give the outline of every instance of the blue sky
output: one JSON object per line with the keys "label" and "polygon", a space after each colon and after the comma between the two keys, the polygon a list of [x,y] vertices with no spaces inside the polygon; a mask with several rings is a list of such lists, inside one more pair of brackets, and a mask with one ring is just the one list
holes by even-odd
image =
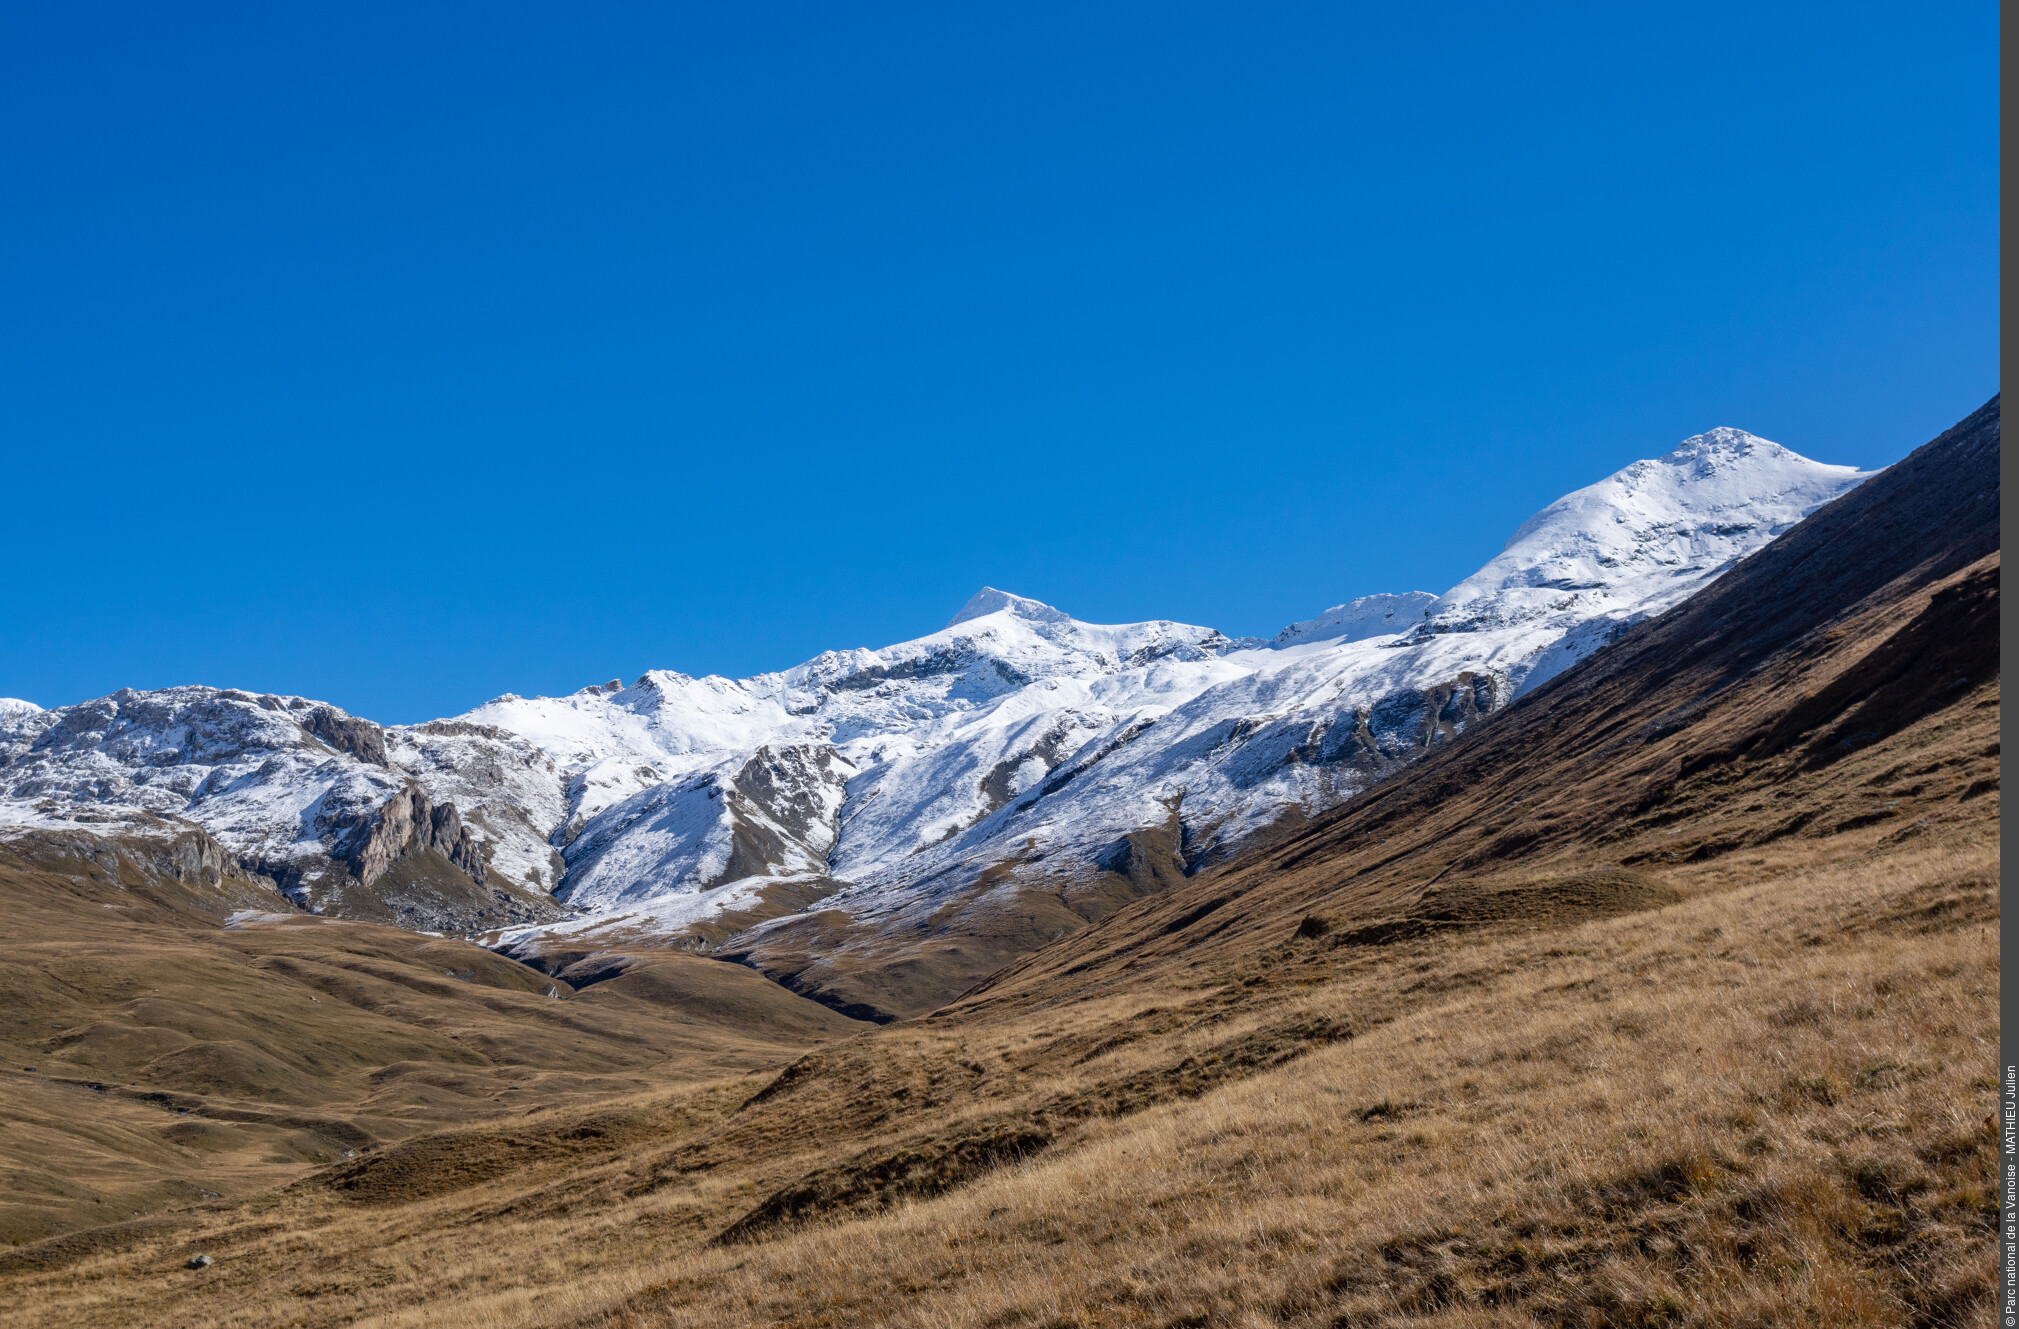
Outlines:
{"label": "blue sky", "polygon": [[556,693],[652,667],[741,674],[933,631],[983,582],[1044,599],[1096,622],[1167,617],[1260,634],[1358,593],[1451,585],[1548,500],[1711,425],[1738,424],[1829,462],[1887,464],[1997,390],[1996,6],[1319,4],[43,5],[0,1],[0,480],[6,488],[0,692],[55,706],[118,689],[197,681],[317,696],[390,723],[456,712],[503,691]]}

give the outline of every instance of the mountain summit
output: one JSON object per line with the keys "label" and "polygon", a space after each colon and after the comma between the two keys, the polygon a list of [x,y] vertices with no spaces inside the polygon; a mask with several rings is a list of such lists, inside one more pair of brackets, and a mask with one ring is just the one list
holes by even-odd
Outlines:
{"label": "mountain summit", "polygon": [[947,624],[949,628],[989,614],[1004,611],[1034,622],[1061,623],[1071,621],[1068,615],[1042,602],[984,586],[969,599],[963,607]]}
{"label": "mountain summit", "polygon": [[1771,459],[1791,458],[1798,462],[1805,460],[1788,449],[1743,430],[1727,426],[1720,426],[1684,440],[1673,450],[1660,459],[1660,464],[1678,466],[1690,465],[1698,468],[1700,474],[1711,474],[1722,467],[1761,453]]}
{"label": "mountain summit", "polygon": [[1691,594],[1701,582],[1794,525],[1810,511],[1865,478],[1856,468],[1818,463],[1745,431],[1722,427],[1690,438],[1659,460],[1640,461],[1550,504],[1518,528],[1499,555],[1444,595],[1427,612],[1429,632],[1460,631],[1544,620],[1567,627],[1575,620],[1658,613]]}

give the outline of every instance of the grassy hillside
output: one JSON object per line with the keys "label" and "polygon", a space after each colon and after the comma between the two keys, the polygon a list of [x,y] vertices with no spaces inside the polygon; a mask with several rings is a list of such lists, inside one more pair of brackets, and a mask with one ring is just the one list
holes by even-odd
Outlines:
{"label": "grassy hillside", "polygon": [[[245,879],[175,881],[139,849],[66,836],[14,841],[0,857],[0,1177],[0,1239],[16,1243],[184,1204],[256,1194],[323,1165],[429,1130],[759,1070],[862,1026],[739,969],[672,952],[629,963],[583,991],[467,942],[293,913],[285,901]],[[220,924],[233,913],[256,915],[229,928]]]}
{"label": "grassy hillside", "polygon": [[[1318,1324],[1447,1323],[1961,1325],[1989,1290],[1994,1139],[1987,1126],[1996,1039],[1995,841],[1990,821],[1938,843],[1875,847],[1845,836],[1769,856],[1753,881],[1647,911],[1562,926],[1510,921],[1359,948],[1295,942],[1272,982],[1218,972],[992,1019],[980,1014],[907,1024],[810,1053],[786,1073],[627,1096],[461,1132],[420,1134],[236,1205],[215,1201],[86,1245],[15,1252],[0,1303],[21,1324]],[[199,1251],[218,1263],[196,1274],[180,1266]]]}

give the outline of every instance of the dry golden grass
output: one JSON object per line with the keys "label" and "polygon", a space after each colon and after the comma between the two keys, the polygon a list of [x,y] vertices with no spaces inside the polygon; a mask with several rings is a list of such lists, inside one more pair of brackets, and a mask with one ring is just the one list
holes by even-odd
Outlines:
{"label": "dry golden grass", "polygon": [[93,859],[18,840],[0,849],[0,1243],[25,1243],[221,1198],[244,1199],[288,1184],[315,1168],[413,1136],[479,1122],[523,1119],[537,1108],[577,1108],[784,1064],[810,1046],[865,1028],[739,968],[673,952],[643,959],[622,976],[573,993],[541,973],[470,944],[377,925],[298,916],[231,930],[216,925],[242,899],[152,875],[134,857]]}
{"label": "dry golden grass", "polygon": [[[904,1026],[813,1053],[814,1074],[738,1111],[752,1080],[686,1091],[687,1117],[636,1143],[537,1163],[493,1183],[403,1205],[356,1206],[309,1186],[257,1204],[187,1214],[187,1230],[13,1280],[3,1294],[10,1324],[458,1325],[1701,1324],[1969,1324],[1989,1289],[1992,1203],[1987,1113],[1997,1053],[1996,847],[1988,827],[1940,846],[1910,843],[1885,854],[1792,853],[1755,880],[1649,912],[1552,931],[1500,930],[1388,949],[1308,986],[1195,988],[1182,1004],[1119,995],[1000,1025]],[[851,1108],[872,1116],[899,1092],[929,1109],[848,1128],[860,1160],[929,1125],[943,1139],[1006,1113],[1050,1122],[1057,1143],[948,1194],[776,1229],[742,1245],[707,1241],[783,1182],[836,1160],[835,1122]],[[1343,1022],[1365,1031],[1258,1073],[1118,1116],[1061,1108],[1277,1027]],[[1181,1023],[1096,1051],[1176,1009]],[[666,1114],[670,1099],[656,1096],[612,1111]],[[178,1267],[196,1249],[219,1260],[200,1274]]]}
{"label": "dry golden grass", "polygon": [[[955,1196],[764,1246],[685,1256],[605,1319],[671,1323],[1116,1324],[1348,1324],[1400,1318],[1462,1323],[1959,1324],[1990,1288],[1992,1140],[1983,1123],[1995,1071],[1997,950],[1990,923],[1919,932],[1928,909],[1983,910],[1994,863],[1983,849],[1821,871],[1563,935],[1546,944],[1511,938],[1477,959],[1511,973],[1272,1073],[1105,1127],[1068,1155],[1036,1160]],[[1811,945],[1815,918],[1869,921],[1870,929]]]}

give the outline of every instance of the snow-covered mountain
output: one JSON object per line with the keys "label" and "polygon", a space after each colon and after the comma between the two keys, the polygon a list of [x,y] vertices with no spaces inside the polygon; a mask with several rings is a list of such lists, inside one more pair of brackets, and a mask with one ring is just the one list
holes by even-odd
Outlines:
{"label": "snow-covered mountain", "polygon": [[1333,806],[1603,645],[1632,621],[1668,608],[1865,476],[1720,428],[1563,498],[1528,520],[1489,564],[1440,597],[1421,592],[1362,596],[1260,640],[1167,621],[1095,626],[1028,598],[985,587],[940,632],[879,650],[830,651],[790,670],[737,680],[656,671],[556,698],[504,696],[453,719],[385,729],[310,700],[195,687],[133,692],[46,711],[0,701],[0,825],[103,825],[136,835],[194,822],[310,904],[328,908],[412,858],[432,853],[499,898],[487,924],[542,917],[526,903],[554,893],[592,930],[614,921],[672,931],[718,916],[749,921],[765,890],[783,883],[857,920],[908,918],[958,896],[970,908],[998,886],[1116,871],[1146,827],[1167,831],[1174,870],[1194,871],[1272,824]]}
{"label": "snow-covered mountain", "polygon": [[[883,649],[828,652],[788,671],[734,681],[653,670],[626,687],[614,680],[562,698],[502,697],[452,721],[419,730],[467,729],[458,752],[416,749],[408,760],[425,788],[470,809],[471,822],[488,832],[499,824],[463,772],[503,733],[531,743],[556,760],[566,809],[554,818],[570,905],[598,912],[751,876],[849,877],[945,840],[1028,787],[1120,714],[1134,716],[1172,685],[1191,690],[1231,643],[1215,630],[1162,622],[1114,626],[1084,624],[1035,601],[985,588],[939,633]],[[501,834],[493,863],[522,864],[550,846],[547,834]],[[1095,700],[1121,688],[1119,713]],[[405,757],[409,731],[395,731],[391,738]]]}
{"label": "snow-covered mountain", "polygon": [[[308,907],[426,926],[550,918],[563,913],[548,899],[503,882],[486,890],[486,859],[452,803],[430,799],[411,771],[390,757],[381,727],[309,699],[187,685],[145,692],[130,689],[74,706],[0,713],[0,827],[52,830],[76,827],[119,837],[175,837],[195,828],[209,833],[251,873],[268,877]],[[414,879],[414,857],[430,852],[453,880],[446,896],[434,882]],[[518,743],[526,760],[545,762],[540,753]]]}

